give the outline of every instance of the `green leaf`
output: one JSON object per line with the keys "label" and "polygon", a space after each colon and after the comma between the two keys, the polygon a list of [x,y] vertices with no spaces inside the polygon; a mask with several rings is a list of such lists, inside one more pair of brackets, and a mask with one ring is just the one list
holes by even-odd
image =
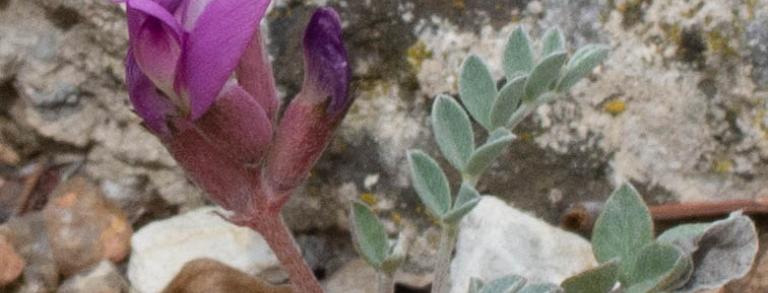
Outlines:
{"label": "green leaf", "polygon": [[593,251],[597,260],[602,264],[618,257],[621,264],[622,271],[630,265],[640,250],[653,241],[653,225],[649,210],[638,193],[631,185],[627,183],[618,188],[607,201],[602,212],[596,221],[593,230],[592,241]]}
{"label": "green leaf", "polygon": [[[734,212],[726,219],[716,221],[710,224],[704,232],[687,239],[681,238],[676,239],[674,244],[693,257],[695,267],[689,280],[680,288],[676,292],[686,293],[699,292],[703,290],[719,288],[731,281],[746,276],[752,268],[758,251],[758,235],[751,219],[740,212]],[[692,249],[686,250],[687,247],[693,247]]]}
{"label": "green leaf", "polygon": [[666,231],[656,238],[658,242],[663,243],[673,244],[678,241],[684,239],[688,239],[698,237],[704,233],[711,224],[712,223],[696,223],[694,224],[685,224],[674,227]]}
{"label": "green leaf", "polygon": [[461,186],[459,193],[455,202],[451,210],[443,216],[442,220],[447,223],[457,223],[476,206],[480,201],[480,195],[475,188],[470,185],[471,184],[465,182]]}
{"label": "green leaf", "polygon": [[565,52],[565,39],[562,33],[559,28],[549,28],[544,34],[542,40],[542,49],[541,56],[548,56],[556,52]]}
{"label": "green leaf", "polygon": [[618,274],[619,266],[617,261],[611,261],[601,265],[596,268],[581,273],[565,280],[561,285],[565,290],[566,293],[609,293],[618,280]]}
{"label": "green leaf", "polygon": [[470,120],[466,113],[458,103],[453,98],[442,95],[439,95],[433,104],[432,115],[431,115],[435,138],[438,145],[445,158],[458,170],[462,170],[465,166],[474,149],[474,136]]}
{"label": "green leaf", "polygon": [[525,83],[528,77],[524,76],[521,76],[507,83],[500,91],[493,104],[491,115],[491,124],[494,129],[506,126],[512,115],[519,107],[525,92]]}
{"label": "green leaf", "polygon": [[382,224],[366,204],[358,202],[353,202],[351,212],[352,228],[352,233],[355,246],[360,254],[370,265],[378,270],[381,266],[388,254],[389,248],[389,240]]}
{"label": "green leaf", "polygon": [[468,163],[463,171],[464,174],[470,177],[478,177],[491,165],[512,141],[514,139],[514,135],[508,130],[500,128],[494,131],[489,137],[489,141],[480,147],[472,154]]}
{"label": "green leaf", "polygon": [[441,217],[449,210],[451,202],[450,189],[447,178],[443,171],[435,160],[426,154],[418,150],[413,150],[408,152],[408,159],[411,169],[411,173],[414,187],[422,202],[435,216]]}
{"label": "green leaf", "polygon": [[521,289],[515,292],[518,293],[561,293],[565,291],[558,286],[554,284],[548,283],[535,283],[533,284],[527,284]]}
{"label": "green leaf", "polygon": [[490,114],[497,92],[496,84],[486,64],[476,55],[472,55],[467,58],[462,66],[459,82],[459,91],[461,100],[469,112],[475,120],[487,129],[490,129]]}
{"label": "green leaf", "polygon": [[561,69],[566,60],[567,55],[563,52],[559,52],[546,57],[534,68],[527,81],[525,87],[525,101],[531,101],[536,100],[540,95],[549,90],[550,87],[559,77]]}
{"label": "green leaf", "polygon": [[674,289],[674,285],[679,284],[690,276],[693,266],[691,258],[683,253],[679,248],[668,244],[655,243],[651,243],[640,250],[636,259],[626,274],[627,279],[622,285],[627,287],[627,293],[635,293],[658,292]]}
{"label": "green leaf", "polygon": [[388,254],[384,260],[381,265],[380,271],[391,274],[394,274],[400,266],[405,260],[407,255],[405,240],[402,233],[397,240],[395,244],[389,249]]}
{"label": "green leaf", "polygon": [[587,45],[576,52],[565,68],[565,71],[557,86],[557,91],[565,91],[569,89],[585,76],[591,72],[598,65],[608,56],[609,48],[603,45]]}
{"label": "green leaf", "polygon": [[527,75],[533,69],[534,63],[534,57],[529,38],[527,34],[523,31],[522,27],[518,27],[511,35],[504,49],[503,62],[504,69],[507,80],[511,80],[520,75]]}
{"label": "green leaf", "polygon": [[486,284],[482,288],[481,293],[510,293],[515,292],[524,286],[526,280],[519,276],[515,275],[511,275],[496,279]]}

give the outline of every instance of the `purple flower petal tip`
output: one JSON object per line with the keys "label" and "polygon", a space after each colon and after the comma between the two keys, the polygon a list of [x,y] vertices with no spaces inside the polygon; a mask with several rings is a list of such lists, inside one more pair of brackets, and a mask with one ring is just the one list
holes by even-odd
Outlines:
{"label": "purple flower petal tip", "polygon": [[200,118],[210,107],[237,66],[241,57],[249,44],[269,4],[266,0],[207,0],[198,2],[207,3],[198,16],[188,16],[195,19],[190,32],[184,43],[183,53],[175,86],[183,93],[189,95],[192,121]]}
{"label": "purple flower petal tip", "polygon": [[129,50],[126,60],[126,82],[128,87],[129,95],[135,111],[144,121],[144,125],[156,134],[162,137],[167,136],[170,132],[165,121],[167,115],[172,111],[172,107],[168,101],[158,94],[158,90],[152,83],[148,77],[141,72],[137,64],[131,51]]}
{"label": "purple flower petal tip", "polygon": [[332,113],[337,113],[344,110],[348,105],[350,101],[348,89],[350,75],[347,51],[343,44],[341,23],[339,15],[332,8],[319,8],[313,15],[306,29],[304,38],[305,64],[305,86],[326,97],[330,95],[331,99],[327,110]]}

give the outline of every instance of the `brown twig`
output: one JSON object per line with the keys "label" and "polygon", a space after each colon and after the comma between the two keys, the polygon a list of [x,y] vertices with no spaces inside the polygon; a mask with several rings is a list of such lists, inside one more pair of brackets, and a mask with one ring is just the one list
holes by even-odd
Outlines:
{"label": "brown twig", "polygon": [[742,200],[729,200],[714,202],[701,202],[679,203],[665,204],[653,206],[649,208],[653,216],[654,220],[683,220],[697,218],[717,217],[726,215],[737,210],[741,210],[746,214],[768,214],[768,202],[764,199],[752,200],[744,199]]}
{"label": "brown twig", "polygon": [[[768,199],[764,198],[760,198],[755,200],[744,199],[704,202],[692,202],[661,204],[649,207],[650,212],[654,221],[658,222],[681,221],[687,221],[705,218],[712,218],[725,216],[732,212],[740,210],[747,214],[757,215],[764,214],[768,214]],[[575,204],[567,209],[561,218],[560,226],[568,230],[590,233],[595,221],[603,209],[603,202],[588,201]]]}
{"label": "brown twig", "polygon": [[32,171],[24,178],[23,183],[23,189],[19,195],[20,199],[20,204],[16,212],[17,215],[21,215],[33,208],[32,206],[34,201],[32,195],[45,171],[46,170],[47,160],[40,160],[42,161],[35,162]]}

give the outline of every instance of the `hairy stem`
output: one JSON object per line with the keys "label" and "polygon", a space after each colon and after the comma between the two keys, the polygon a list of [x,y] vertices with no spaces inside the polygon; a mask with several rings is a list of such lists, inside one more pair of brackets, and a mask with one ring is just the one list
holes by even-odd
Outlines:
{"label": "hairy stem", "polygon": [[442,226],[442,230],[435,268],[435,273],[431,293],[445,293],[449,292],[451,284],[450,283],[450,266],[452,257],[452,253],[458,236],[458,225],[444,224]]}
{"label": "hairy stem", "polygon": [[382,272],[378,272],[377,275],[377,281],[378,293],[394,293],[394,280],[393,275],[392,273]]}
{"label": "hairy stem", "polygon": [[259,218],[258,223],[251,223],[251,227],[262,235],[276,255],[281,264],[288,273],[295,292],[308,293],[323,293],[322,289],[314,274],[303,258],[302,254],[291,233],[280,214],[276,213],[275,215],[267,215]]}

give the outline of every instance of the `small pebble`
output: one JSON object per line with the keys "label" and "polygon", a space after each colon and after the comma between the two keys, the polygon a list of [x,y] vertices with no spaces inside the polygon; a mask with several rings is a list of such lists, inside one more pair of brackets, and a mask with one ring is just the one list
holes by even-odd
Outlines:
{"label": "small pebble", "polygon": [[86,292],[109,293],[115,293],[128,292],[129,286],[128,282],[112,262],[105,260],[99,263],[95,266],[85,271],[79,273],[65,280],[58,289],[56,293],[81,293]]}
{"label": "small pebble", "polygon": [[104,198],[99,188],[84,178],[77,177],[63,183],[54,191],[48,203],[43,211],[43,215],[50,244],[60,272],[66,276],[77,273],[96,264],[105,258],[114,262],[120,262],[127,256],[130,250],[130,238],[132,234],[132,230],[128,221],[123,212]]}
{"label": "small pebble", "polygon": [[16,217],[12,218],[6,223],[0,227],[0,235],[9,241],[26,262],[20,288],[16,291],[21,292],[50,292],[55,291],[59,282],[59,273],[51,250],[48,241],[42,214],[39,212],[32,212],[20,217]]}
{"label": "small pebble", "polygon": [[543,13],[544,8],[543,7],[542,3],[539,1],[531,1],[530,3],[529,1],[527,8],[530,13],[536,15]]}
{"label": "small pebble", "polygon": [[376,292],[376,282],[371,281],[376,279],[376,271],[360,258],[347,263],[330,277],[324,284],[324,290],[329,293],[357,293]]}
{"label": "small pebble", "polygon": [[14,247],[2,236],[0,236],[0,287],[4,286],[16,280],[22,273],[25,267],[25,261],[16,251]]}
{"label": "small pebble", "polygon": [[276,293],[292,293],[291,286],[273,286],[261,280],[213,259],[203,258],[188,262],[162,293]]}

